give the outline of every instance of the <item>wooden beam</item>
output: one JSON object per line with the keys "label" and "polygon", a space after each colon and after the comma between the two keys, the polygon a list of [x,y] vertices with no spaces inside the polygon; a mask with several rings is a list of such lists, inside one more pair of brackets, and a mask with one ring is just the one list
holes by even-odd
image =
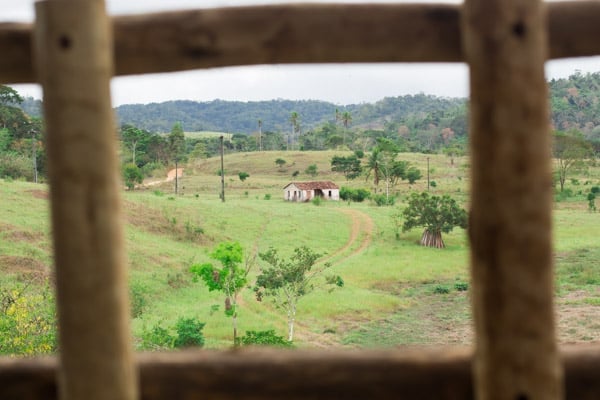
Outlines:
{"label": "wooden beam", "polygon": [[[340,398],[468,400],[474,398],[470,371],[471,353],[470,349],[439,348],[435,349],[391,349],[383,351],[307,351],[245,350],[232,352],[194,351],[138,354],[137,358],[141,379],[141,400],[164,400],[176,398],[196,399],[200,398],[223,399],[281,399]],[[0,358],[0,398],[13,400],[56,399],[56,384],[55,375],[58,363],[56,358],[28,359]],[[579,400],[597,400],[600,396],[600,346],[581,345],[563,348],[561,358],[565,369],[566,399]]]}
{"label": "wooden beam", "polygon": [[[461,46],[460,25],[460,6],[427,4],[310,5],[305,4],[212,9],[117,17],[113,18],[115,42],[116,75],[144,74],[226,66],[277,63],[394,62],[460,62],[465,60]],[[550,58],[580,57],[600,54],[600,4],[597,0],[546,4],[549,10]],[[0,23],[0,82],[9,83],[36,82],[31,59],[31,25]]]}
{"label": "wooden beam", "polygon": [[470,71],[470,102],[471,208],[469,215],[469,232],[473,291],[472,304],[476,335],[476,349],[474,363],[476,397],[481,400],[496,399],[562,399],[562,375],[556,346],[553,301],[552,203],[551,148],[548,120],[547,85],[544,75],[544,63],[547,58],[546,10],[541,1],[501,0],[465,0],[463,16],[463,45]]}
{"label": "wooden beam", "polygon": [[60,351],[59,390],[61,400],[92,399],[134,400],[137,393],[137,380],[132,358],[133,348],[130,338],[126,264],[124,260],[123,235],[120,194],[122,190],[109,85],[113,70],[110,25],[101,0],[80,1],[54,0],[36,3],[36,52],[37,68],[43,88],[51,204],[52,233],[56,274],[59,345]]}

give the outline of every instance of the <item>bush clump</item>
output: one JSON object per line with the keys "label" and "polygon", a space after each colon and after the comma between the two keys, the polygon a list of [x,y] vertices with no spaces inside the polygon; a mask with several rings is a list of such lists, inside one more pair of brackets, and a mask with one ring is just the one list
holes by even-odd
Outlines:
{"label": "bush clump", "polygon": [[[205,340],[202,331],[205,324],[194,318],[179,318],[174,327],[169,329],[162,326],[159,322],[149,330],[145,330],[142,334],[141,349],[146,350],[166,350],[175,348],[196,347],[203,347]],[[175,334],[171,333],[174,329]]]}
{"label": "bush clump", "polygon": [[360,188],[361,189],[353,189],[345,187],[340,188],[340,198],[345,201],[361,202],[366,199],[370,198],[371,194],[368,190]]}
{"label": "bush clump", "polygon": [[384,194],[378,194],[372,197],[373,200],[377,206],[386,206],[390,205],[390,206],[395,204],[395,197],[391,196],[389,196],[389,197]]}
{"label": "bush clump", "polygon": [[238,346],[266,346],[285,347],[287,348],[292,347],[292,342],[288,341],[282,336],[276,335],[275,330],[267,330],[263,331],[247,331],[243,337],[235,339]]}

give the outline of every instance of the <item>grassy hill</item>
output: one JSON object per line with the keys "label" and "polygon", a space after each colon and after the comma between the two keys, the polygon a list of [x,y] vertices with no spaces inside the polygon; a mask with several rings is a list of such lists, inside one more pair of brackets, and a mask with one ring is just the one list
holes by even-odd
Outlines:
{"label": "grassy hill", "polygon": [[[137,313],[133,321],[133,333],[139,345],[142,335],[156,326],[172,327],[179,317],[196,318],[205,323],[206,348],[225,348],[231,345],[231,320],[224,315],[223,294],[208,291],[202,283],[193,283],[189,268],[192,264],[211,261],[208,254],[219,242],[237,240],[249,253],[266,251],[271,246],[288,256],[296,246],[305,245],[322,254],[332,265],[332,272],[343,277],[345,286],[330,292],[318,289],[300,301],[295,344],[300,347],[344,346],[349,347],[394,346],[409,344],[466,344],[471,342],[471,320],[469,306],[468,248],[465,232],[459,229],[444,237],[447,247],[443,250],[426,249],[417,245],[421,231],[399,232],[394,219],[409,193],[426,189],[426,181],[422,180],[411,186],[402,181],[395,189],[398,195],[396,207],[378,207],[371,203],[324,202],[320,205],[284,203],[282,187],[291,180],[293,171],[301,171],[296,180],[332,180],[343,186],[371,188],[372,184],[361,178],[348,182],[341,176],[330,171],[329,161],[334,154],[347,155],[342,152],[264,152],[232,154],[226,157],[226,203],[218,198],[220,179],[216,172],[220,167],[219,158],[207,159],[186,167],[180,196],[173,195],[173,182],[165,182],[123,194],[130,285]],[[600,214],[587,212],[585,193],[591,185],[600,185],[600,167],[594,167],[579,174],[567,185],[573,195],[555,204],[557,280],[556,285],[561,340],[565,342],[598,341],[600,309],[600,245],[597,239]],[[26,288],[27,293],[38,293],[53,282],[50,230],[48,219],[48,189],[45,185],[0,180],[0,281],[3,294],[17,287]],[[411,161],[424,171],[429,157],[433,193],[453,195],[466,207],[469,175],[467,158],[457,159],[452,167],[449,158],[437,155],[401,154],[400,159]],[[240,304],[239,331],[272,329],[285,337],[286,317],[268,301],[257,302],[251,289],[244,289]],[[319,175],[313,179],[302,172],[311,164],[317,164]],[[242,170],[251,176],[244,183],[236,176]],[[282,169],[274,163],[278,157],[287,161]],[[251,273],[251,282],[258,272],[256,267]]]}

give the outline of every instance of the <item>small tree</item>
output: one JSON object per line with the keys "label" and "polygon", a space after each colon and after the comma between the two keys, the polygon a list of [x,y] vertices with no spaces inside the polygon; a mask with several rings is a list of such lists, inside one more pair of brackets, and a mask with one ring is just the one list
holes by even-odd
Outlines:
{"label": "small tree", "polygon": [[281,158],[277,158],[275,161],[276,164],[280,170],[281,170],[286,163],[286,161],[285,160]]}
{"label": "small tree", "polygon": [[244,172],[240,172],[239,171],[238,176],[240,180],[240,181],[244,182],[250,175],[248,173]]}
{"label": "small tree", "polygon": [[418,179],[422,178],[421,171],[415,167],[411,167],[407,170],[406,175],[406,177],[409,183],[410,184],[414,184]]}
{"label": "small tree", "polygon": [[315,164],[311,164],[306,168],[305,173],[313,177],[314,177],[319,174],[318,173],[317,165]]}
{"label": "small tree", "polygon": [[420,194],[416,193],[412,193],[408,203],[408,207],[402,213],[405,219],[402,229],[405,232],[415,227],[421,226],[425,228],[421,240],[421,245],[429,247],[441,248],[445,247],[442,237],[442,232],[449,233],[456,226],[466,229],[467,225],[467,214],[465,210],[459,207],[455,200],[446,195],[441,197],[437,196],[430,196],[426,191]]}
{"label": "small tree", "polygon": [[560,186],[560,191],[564,191],[564,185],[568,174],[574,169],[581,168],[584,164],[584,160],[592,155],[592,149],[589,143],[587,143],[583,137],[582,133],[576,130],[572,130],[568,132],[556,132],[554,136],[553,151],[553,155],[556,161],[556,173]]}
{"label": "small tree", "polygon": [[355,154],[347,157],[339,156],[334,156],[331,160],[331,170],[337,172],[343,173],[347,180],[354,179],[360,175],[362,171],[361,162],[359,158]]}
{"label": "small tree", "polygon": [[133,163],[127,163],[123,168],[123,176],[126,187],[130,190],[134,189],[136,183],[141,184],[143,181],[143,176],[139,168]]}
{"label": "small tree", "polygon": [[[261,273],[257,278],[255,289],[257,300],[261,301],[263,296],[268,296],[272,298],[275,305],[286,312],[288,321],[288,340],[292,342],[294,333],[294,325],[296,317],[298,302],[304,296],[315,289],[314,280],[330,267],[331,263],[315,264],[321,255],[304,246],[294,249],[294,254],[287,260],[279,257],[277,250],[270,248],[267,252],[258,254],[260,258],[267,263],[267,267],[261,269]],[[343,286],[343,280],[338,276],[331,276],[326,279],[326,284]]]}
{"label": "small tree", "polygon": [[[248,258],[244,259],[242,246],[237,242],[221,242],[214,250],[209,257],[222,263],[220,268],[210,263],[192,265],[190,270],[194,275],[194,281],[201,279],[206,285],[210,291],[219,291],[225,293],[225,314],[232,317],[233,337],[234,344],[236,343],[237,335],[237,299],[240,292],[246,286],[248,273],[253,263],[253,259]],[[245,261],[245,265],[241,264]]]}

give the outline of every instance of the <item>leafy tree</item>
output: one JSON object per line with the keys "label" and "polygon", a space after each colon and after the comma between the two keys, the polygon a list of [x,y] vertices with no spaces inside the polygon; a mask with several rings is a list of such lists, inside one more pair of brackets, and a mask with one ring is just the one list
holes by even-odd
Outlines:
{"label": "leafy tree", "polygon": [[280,169],[284,168],[283,167],[286,163],[286,161],[285,160],[281,158],[277,158],[275,161],[275,162],[279,168]]}
{"label": "leafy tree", "polygon": [[455,200],[446,195],[441,197],[437,196],[430,196],[426,191],[420,194],[416,193],[411,193],[407,208],[401,213],[405,219],[402,228],[403,232],[419,226],[425,228],[421,240],[421,246],[441,248],[445,247],[442,237],[442,232],[449,233],[456,226],[466,229],[467,225],[467,214],[465,210],[459,207]]}
{"label": "leafy tree", "polygon": [[183,157],[185,153],[185,138],[183,129],[180,122],[174,124],[168,137],[168,146],[169,150],[170,158],[176,161],[180,161]]}
{"label": "leafy tree", "polygon": [[47,288],[38,294],[26,293],[28,286],[0,290],[0,354],[7,355],[25,355],[30,356],[44,354],[50,354],[56,351],[57,346],[56,333],[56,316],[51,291]]}
{"label": "leafy tree", "polygon": [[175,326],[177,336],[174,341],[174,348],[199,347],[203,347],[205,340],[202,331],[206,323],[203,323],[194,318],[179,318]]}
{"label": "leafy tree", "polygon": [[240,181],[244,182],[250,175],[248,173],[244,172],[240,172],[239,171],[238,176],[240,180]]}
{"label": "leafy tree", "polygon": [[121,129],[121,136],[123,143],[130,151],[132,155],[132,164],[138,165],[136,161],[136,152],[142,141],[147,140],[149,133],[131,125],[123,125]]}
{"label": "leafy tree", "polygon": [[450,142],[447,146],[442,149],[443,153],[450,158],[452,167],[454,165],[454,161],[455,157],[459,157],[466,154],[466,144],[455,140]]}
{"label": "leafy tree", "polygon": [[221,242],[214,250],[209,257],[220,262],[221,267],[215,266],[211,263],[197,264],[191,266],[190,271],[194,276],[194,281],[201,279],[210,291],[219,291],[225,294],[225,314],[232,317],[233,337],[234,344],[236,343],[237,333],[237,299],[240,292],[245,286],[247,282],[247,276],[253,263],[253,259],[244,258],[242,246],[237,242]]}
{"label": "leafy tree", "polygon": [[318,173],[317,165],[315,164],[311,164],[306,168],[305,173],[311,176],[311,177],[315,177]]}
{"label": "leafy tree", "polygon": [[126,187],[130,190],[134,189],[136,183],[141,184],[143,181],[143,176],[140,169],[133,163],[127,163],[123,168],[123,176]]}
{"label": "leafy tree", "polygon": [[[301,298],[315,289],[314,280],[331,267],[331,263],[317,264],[317,260],[322,256],[305,246],[294,249],[294,254],[287,260],[280,257],[276,249],[270,248],[267,252],[258,254],[260,258],[269,265],[261,269],[261,273],[256,279],[255,290],[257,300],[261,301],[264,296],[271,297],[275,305],[286,312],[288,323],[288,341],[293,341],[294,329],[298,304]],[[331,276],[326,279],[326,284],[331,285],[343,286],[343,280],[338,276]]]}
{"label": "leafy tree", "polygon": [[553,151],[553,155],[556,161],[556,173],[560,186],[560,191],[564,191],[564,185],[568,174],[574,169],[582,167],[586,158],[592,156],[592,150],[590,145],[584,140],[582,133],[576,130],[572,130],[568,132],[556,132],[554,136]]}
{"label": "leafy tree", "polygon": [[422,177],[421,171],[415,167],[411,167],[407,170],[406,177],[407,179],[410,184],[414,184],[416,181]]}
{"label": "leafy tree", "polygon": [[352,155],[347,157],[339,156],[334,156],[331,160],[331,167],[332,171],[339,172],[343,173],[347,180],[354,179],[359,176],[362,172],[361,162],[356,155]]}
{"label": "leafy tree", "polygon": [[18,92],[12,88],[8,86],[0,84],[0,105],[17,105],[22,104],[24,100],[22,96],[20,96]]}

